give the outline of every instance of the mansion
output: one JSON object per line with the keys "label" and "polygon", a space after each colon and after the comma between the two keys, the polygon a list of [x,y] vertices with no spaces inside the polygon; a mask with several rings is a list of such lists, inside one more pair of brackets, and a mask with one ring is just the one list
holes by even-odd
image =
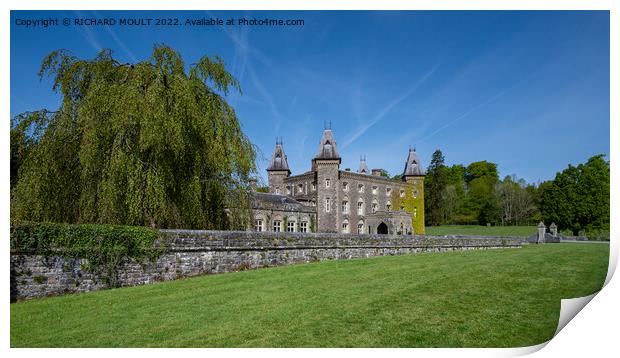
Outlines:
{"label": "mansion", "polygon": [[361,158],[358,172],[340,168],[341,161],[332,130],[325,129],[321,138],[317,154],[311,161],[310,171],[292,176],[281,140],[277,142],[267,170],[269,193],[254,192],[252,205],[255,231],[270,231],[378,234],[424,234],[424,173],[415,149],[410,149],[400,179],[391,179],[383,176],[384,171],[380,169],[369,170],[365,158]]}

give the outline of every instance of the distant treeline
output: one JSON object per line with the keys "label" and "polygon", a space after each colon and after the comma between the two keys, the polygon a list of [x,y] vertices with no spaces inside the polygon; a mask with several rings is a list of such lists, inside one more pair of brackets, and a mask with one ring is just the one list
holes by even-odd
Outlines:
{"label": "distant treeline", "polygon": [[459,164],[448,166],[444,164],[444,156],[439,149],[433,153],[432,159],[426,174],[425,187],[425,211],[426,225],[433,226],[445,224],[514,225],[533,224],[543,221],[548,225],[554,221],[560,229],[576,235],[586,233],[593,235],[608,234],[610,218],[610,163],[604,159],[604,155],[593,156],[587,162],[576,166],[570,165],[564,170],[556,174],[555,179],[536,184],[527,183],[515,175],[506,176],[503,180],[499,179],[497,164],[485,161],[474,162],[466,166]]}

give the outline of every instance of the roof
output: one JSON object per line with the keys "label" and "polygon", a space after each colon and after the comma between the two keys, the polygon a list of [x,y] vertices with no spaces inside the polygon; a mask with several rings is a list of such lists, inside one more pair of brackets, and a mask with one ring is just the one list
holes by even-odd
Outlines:
{"label": "roof", "polygon": [[304,205],[298,201],[288,196],[284,195],[257,192],[253,192],[252,209],[273,209],[285,211],[290,211],[313,212],[315,209],[311,207]]}
{"label": "roof", "polygon": [[282,143],[277,141],[276,146],[274,151],[269,165],[266,171],[288,171],[290,175],[290,170],[287,161],[287,157],[284,152],[283,148]]}
{"label": "roof", "polygon": [[403,176],[423,176],[424,172],[420,161],[415,150],[416,149],[410,149],[403,174]]}
{"label": "roof", "polygon": [[367,165],[365,155],[364,157],[360,157],[360,164],[359,168],[357,172],[361,174],[370,174],[370,171]]}
{"label": "roof", "polygon": [[336,142],[333,136],[332,129],[325,129],[319,145],[319,148],[315,159],[340,159],[339,155],[336,148]]}

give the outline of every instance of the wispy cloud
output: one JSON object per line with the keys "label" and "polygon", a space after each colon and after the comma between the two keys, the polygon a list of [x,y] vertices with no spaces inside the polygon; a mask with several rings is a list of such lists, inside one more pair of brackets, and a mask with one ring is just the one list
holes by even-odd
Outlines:
{"label": "wispy cloud", "polygon": [[273,98],[270,93],[266,90],[261,81],[256,74],[253,67],[251,61],[247,66],[248,72],[250,76],[251,81],[253,85],[258,91],[263,98],[265,102],[269,108],[276,122],[275,124],[274,133],[278,134],[283,117],[282,116]]}
{"label": "wispy cloud", "polygon": [[420,140],[419,142],[423,142],[429,139],[440,132],[451,126],[457,122],[469,116],[484,107],[490,104],[498,99],[504,95],[508,90],[503,90],[498,93],[490,98],[486,100],[474,107],[463,113],[452,120],[448,122],[431,133]]}
{"label": "wispy cloud", "polygon": [[415,90],[427,80],[431,77],[438,67],[438,65],[436,65],[417,81],[405,92],[399,96],[394,99],[384,107],[381,110],[371,121],[365,124],[360,127],[343,143],[342,148],[344,149],[354,142],[361,136],[369,129],[383,119],[391,110],[408,97],[415,92]]}

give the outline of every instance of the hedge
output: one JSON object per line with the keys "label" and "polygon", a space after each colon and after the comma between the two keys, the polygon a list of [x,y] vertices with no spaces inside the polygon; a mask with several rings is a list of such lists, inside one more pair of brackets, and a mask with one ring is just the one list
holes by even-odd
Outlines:
{"label": "hedge", "polygon": [[101,277],[110,288],[119,286],[118,275],[118,269],[124,263],[132,259],[139,262],[154,261],[163,253],[165,244],[160,240],[158,231],[143,227],[122,226],[118,225],[83,224],[79,225],[52,223],[44,223],[17,221],[11,223],[10,242],[11,252],[34,254],[46,256],[59,256],[69,259],[83,259],[82,266],[85,270]]}

